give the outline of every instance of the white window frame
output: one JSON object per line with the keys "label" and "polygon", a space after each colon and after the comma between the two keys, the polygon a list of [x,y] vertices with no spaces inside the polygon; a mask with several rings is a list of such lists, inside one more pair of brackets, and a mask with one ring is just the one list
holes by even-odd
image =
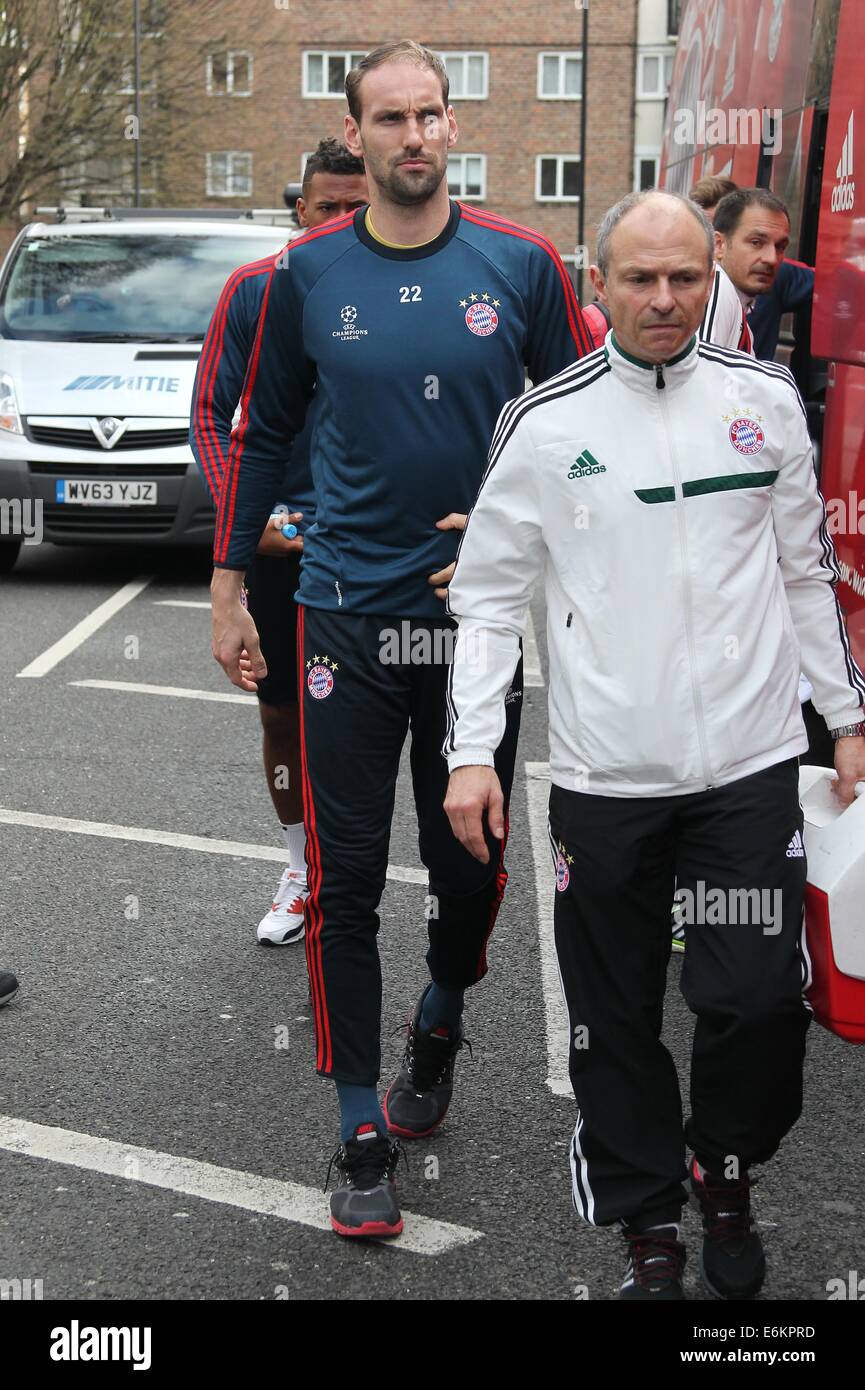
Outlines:
{"label": "white window frame", "polygon": [[637,67],[636,99],[642,101],[665,101],[669,90],[669,80],[662,91],[655,90],[646,91],[643,84],[644,70],[644,61],[648,58],[659,58],[659,71],[663,75],[668,59],[670,63],[670,79],[672,75],[672,67],[674,55],[674,49],[672,45],[649,47],[638,50]]}
{"label": "white window frame", "polygon": [[[449,194],[451,196],[467,202],[484,201],[487,196],[487,156],[478,152],[465,152],[459,151],[448,154],[448,167],[450,162],[459,160],[461,164],[461,175],[460,182],[463,187],[465,186],[465,161],[471,158],[481,160],[481,192],[477,194],[469,194],[461,192]],[[451,181],[448,172],[446,170],[446,178],[449,185]]]}
{"label": "white window frame", "polygon": [[[252,152],[248,151],[227,150],[209,151],[205,154],[206,165],[206,197],[249,198],[253,195],[254,183],[254,165]],[[249,163],[249,192],[239,192],[233,189],[226,191],[215,191],[213,187],[212,167],[211,160],[217,156],[224,156],[228,158],[227,183],[233,182],[235,175],[232,165],[232,161],[237,158],[247,159]]]}
{"label": "white window frame", "polygon": [[[583,55],[582,50],[562,50],[555,49],[539,51],[537,69],[537,99],[550,101],[554,100],[578,101],[582,99],[582,91],[574,94],[564,93],[564,83],[565,59],[579,58],[581,62],[581,79]],[[554,94],[544,93],[542,89],[544,60],[552,57],[559,58],[559,90]]]}
{"label": "white window frame", "polygon": [[572,162],[581,163],[580,156],[576,154],[562,154],[549,153],[536,155],[535,176],[535,200],[541,202],[550,202],[570,204],[578,204],[580,200],[579,195],[564,195],[557,192],[554,196],[541,194],[541,166],[543,160],[555,160],[557,164],[557,189],[562,189],[564,179],[563,168],[564,162]]}
{"label": "white window frame", "polygon": [[[232,96],[247,97],[252,95],[254,82],[253,71],[253,53],[246,50],[227,50],[225,54],[226,58],[226,87],[224,91],[214,89],[212,64],[215,53],[208,54],[206,61],[206,86],[207,94],[213,96]],[[234,91],[234,60],[237,56],[248,59],[249,87],[248,91]]]}
{"label": "white window frame", "polygon": [[[450,94],[449,101],[453,99],[461,102],[488,99],[489,89],[489,52],[482,50],[440,50],[437,55],[445,64],[446,69],[449,60],[460,59],[467,63],[470,58],[481,58],[483,62],[483,91],[479,94]],[[452,74],[448,72],[449,82]]]}
{"label": "white window frame", "polygon": [[302,98],[307,99],[336,99],[345,100],[344,91],[336,92],[321,92],[309,90],[308,70],[310,57],[321,57],[323,61],[323,68],[327,68],[329,59],[333,57],[342,57],[344,61],[344,68],[346,77],[353,65],[351,59],[364,56],[360,50],[329,49],[321,50],[304,50],[302,56]]}
{"label": "white window frame", "polygon": [[656,146],[650,147],[636,147],[634,152],[633,191],[638,191],[640,187],[640,163],[645,160],[653,160],[655,165],[655,178],[653,186],[657,186],[657,180],[660,175],[661,149]]}

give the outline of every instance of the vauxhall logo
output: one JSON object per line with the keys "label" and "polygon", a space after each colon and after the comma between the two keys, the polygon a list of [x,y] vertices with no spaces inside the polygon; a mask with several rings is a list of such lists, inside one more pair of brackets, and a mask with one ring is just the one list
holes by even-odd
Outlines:
{"label": "vauxhall logo", "polygon": [[607,471],[606,466],[599,463],[586,448],[574,462],[568,474],[570,480],[594,475]]}
{"label": "vauxhall logo", "polygon": [[831,196],[831,211],[836,212],[853,210],[855,200],[855,183],[852,177],[854,170],[854,112],[851,110],[846,134],[843,142],[841,156],[836,169],[836,183],[833,188]]}

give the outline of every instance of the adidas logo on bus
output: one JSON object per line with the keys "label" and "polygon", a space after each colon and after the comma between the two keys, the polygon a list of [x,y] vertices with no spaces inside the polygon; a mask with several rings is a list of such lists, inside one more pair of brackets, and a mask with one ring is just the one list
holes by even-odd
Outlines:
{"label": "adidas logo on bus", "polygon": [[606,466],[599,463],[586,448],[575,461],[568,474],[569,480],[589,476],[606,471]]}
{"label": "adidas logo on bus", "polygon": [[804,847],[801,835],[797,828],[786,851],[786,857],[790,858],[795,857],[804,857]]}
{"label": "adidas logo on bus", "polygon": [[836,168],[836,177],[838,181],[833,188],[831,196],[831,210],[835,212],[852,210],[855,202],[855,183],[852,178],[854,167],[853,149],[854,129],[854,112],[851,110],[846,134],[843,143],[841,157]]}

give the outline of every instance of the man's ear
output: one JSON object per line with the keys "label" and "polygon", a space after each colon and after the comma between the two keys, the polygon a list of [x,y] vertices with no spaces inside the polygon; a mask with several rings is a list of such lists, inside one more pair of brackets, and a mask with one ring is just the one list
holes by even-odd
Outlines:
{"label": "man's ear", "polygon": [[726,236],[722,233],[714,231],[715,251],[715,260],[723,264],[724,257],[727,247],[727,241]]}
{"label": "man's ear", "polygon": [[452,148],[457,142],[459,133],[455,115],[452,106],[449,105],[446,109],[446,118],[448,126],[448,131],[447,148]]}
{"label": "man's ear", "polygon": [[606,305],[608,302],[606,288],[606,280],[597,264],[592,264],[589,269],[589,274],[596,298]]}
{"label": "man's ear", "polygon": [[306,205],[303,197],[299,197],[296,202],[296,210],[299,226],[304,227],[308,225],[306,218]]}
{"label": "man's ear", "polygon": [[344,116],[344,141],[351,154],[359,158],[363,158],[363,148],[358,123],[352,115],[348,114]]}

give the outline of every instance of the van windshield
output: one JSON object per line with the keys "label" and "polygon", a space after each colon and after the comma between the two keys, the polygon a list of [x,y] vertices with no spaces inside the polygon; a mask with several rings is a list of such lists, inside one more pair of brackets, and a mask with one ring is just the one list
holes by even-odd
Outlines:
{"label": "van windshield", "polygon": [[37,237],[22,242],[0,299],[0,332],[5,337],[34,340],[95,341],[202,341],[225,281],[235,268],[279,251],[286,238],[277,229],[272,246],[264,239],[198,235],[88,235]]}

